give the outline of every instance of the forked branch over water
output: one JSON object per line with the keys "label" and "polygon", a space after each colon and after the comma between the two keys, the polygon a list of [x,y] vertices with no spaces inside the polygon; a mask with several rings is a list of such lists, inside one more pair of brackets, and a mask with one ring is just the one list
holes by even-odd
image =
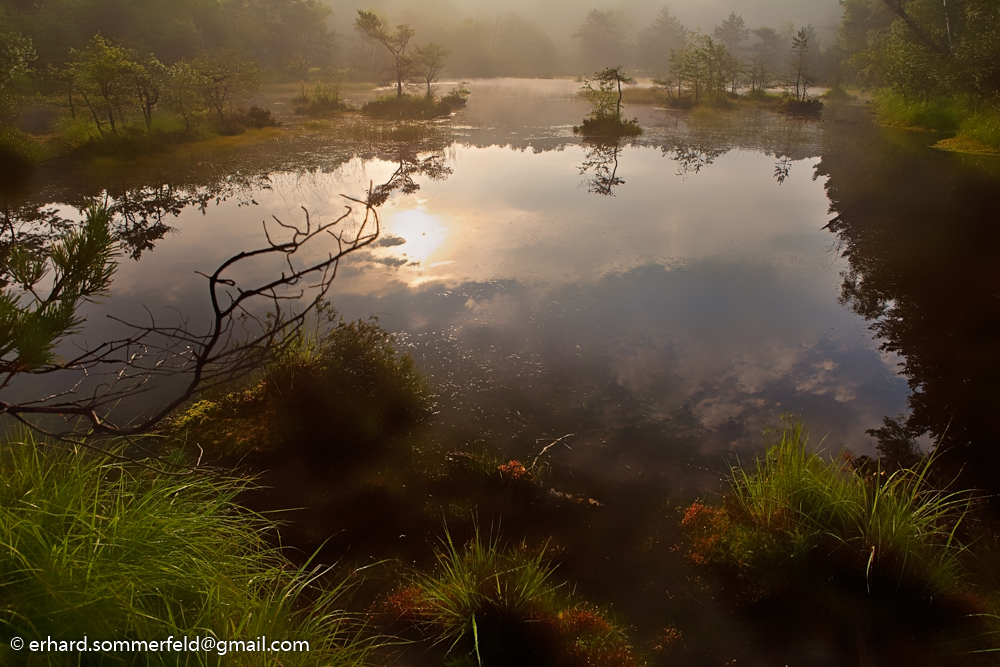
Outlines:
{"label": "forked branch over water", "polygon": [[[198,392],[229,382],[258,368],[265,358],[288,344],[325,299],[344,257],[374,242],[381,231],[371,186],[365,200],[344,198],[365,208],[363,220],[352,225],[355,207],[349,204],[339,218],[317,224],[305,208],[303,223],[287,223],[275,217],[273,224],[264,223],[265,246],[232,255],[206,277],[211,308],[209,325],[202,330],[183,317],[179,324],[161,324],[148,309],[149,321],[143,325],[116,319],[129,331],[124,337],[81,349],[69,359],[59,359],[53,351],[60,338],[77,332],[83,318],[74,314],[77,307],[107,291],[114,268],[109,252],[91,262],[107,274],[98,288],[67,295],[55,294],[59,281],[46,296],[35,289],[46,269],[36,258],[31,281],[20,280],[21,294],[3,293],[13,322],[7,335],[0,366],[0,389],[9,388],[26,375],[71,374],[76,380],[71,388],[36,399],[0,401],[0,414],[7,414],[36,431],[80,443],[84,436],[135,436],[146,432]],[[153,411],[125,422],[111,415],[127,413],[127,403],[152,389],[154,379],[183,378],[167,399]],[[33,322],[48,320],[56,308],[69,312],[65,327],[50,326],[48,348],[28,359]],[[235,277],[248,268],[276,259],[285,265],[278,275],[272,272],[257,284]],[[59,246],[49,256],[50,261],[66,249]],[[67,275],[56,266],[55,277]]]}

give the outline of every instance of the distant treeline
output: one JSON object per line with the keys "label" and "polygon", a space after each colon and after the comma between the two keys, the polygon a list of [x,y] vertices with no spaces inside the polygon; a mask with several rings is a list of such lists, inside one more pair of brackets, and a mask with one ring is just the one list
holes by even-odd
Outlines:
{"label": "distant treeline", "polygon": [[224,49],[240,51],[258,62],[265,72],[280,76],[334,63],[337,49],[336,35],[327,27],[331,10],[317,0],[144,0],[140,2],[118,2],[111,0],[0,0],[0,33],[17,33],[31,40],[38,59],[36,65],[62,66],[72,59],[71,51],[84,49],[96,34],[143,57],[151,55],[168,65]]}

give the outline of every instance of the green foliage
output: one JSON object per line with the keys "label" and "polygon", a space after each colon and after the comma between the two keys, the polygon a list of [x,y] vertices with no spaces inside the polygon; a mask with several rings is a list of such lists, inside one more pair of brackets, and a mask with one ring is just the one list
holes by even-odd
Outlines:
{"label": "green foliage", "polygon": [[407,52],[408,43],[416,33],[409,24],[399,24],[394,31],[390,31],[383,23],[380,17],[373,11],[366,11],[358,9],[355,21],[355,29],[365,38],[381,43],[391,53],[393,73],[397,83],[397,97],[403,98],[402,83],[413,73],[415,66],[415,60]]}
{"label": "green foliage", "polygon": [[969,139],[994,149],[1000,149],[1000,112],[985,108],[968,116],[961,121],[958,132],[958,137]]}
{"label": "green foliage", "polygon": [[[6,664],[24,664],[26,650],[16,654],[9,647],[11,638],[69,640],[159,640],[210,635],[222,640],[260,638],[309,641],[310,651],[281,653],[281,664],[355,667],[366,663],[368,647],[341,608],[344,583],[321,589],[324,567],[309,571],[292,567],[268,541],[275,525],[237,506],[234,499],[251,484],[247,479],[220,478],[201,473],[178,477],[160,476],[140,467],[117,465],[112,458],[47,446],[28,435],[5,443],[0,453],[3,482],[0,491],[0,658]],[[232,661],[212,653],[145,652],[142,664],[215,665]],[[83,654],[83,664],[136,664],[132,653]],[[241,653],[237,660],[240,665],[274,665],[274,653]],[[78,665],[77,653],[53,653],[33,664]]]}
{"label": "green foliage", "polygon": [[934,0],[914,0],[904,3],[892,3],[873,0],[846,0],[842,34],[852,54],[852,62],[865,83],[888,88],[912,100],[919,99],[928,102],[937,97],[971,97],[981,100],[994,100],[1000,90],[1000,5],[990,0],[954,0],[945,4]]}
{"label": "green foliage", "polygon": [[467,104],[467,99],[471,92],[462,85],[451,90],[438,101],[438,105],[442,110],[446,109],[450,112],[460,108],[464,108]]}
{"label": "green foliage", "polygon": [[463,548],[456,546],[448,531],[437,554],[437,569],[431,574],[416,574],[386,601],[386,610],[405,625],[422,630],[424,634],[448,645],[450,654],[457,654],[456,665],[482,665],[486,667],[503,664],[556,666],[631,667],[639,665],[624,631],[599,610],[581,601],[563,584],[555,584],[544,549],[533,553],[525,545],[504,549],[496,538],[484,539],[478,530]]}
{"label": "green foliage", "polygon": [[15,87],[16,80],[28,73],[31,63],[35,60],[36,56],[31,40],[17,33],[0,33],[0,130],[6,130],[19,116],[23,99]]}
{"label": "green foliage", "polygon": [[32,40],[43,65],[63,66],[70,48],[83,49],[95,34],[128,46],[142,54],[151,54],[168,65],[225,47],[242,49],[265,70],[279,74],[303,65],[307,68],[331,65],[336,48],[336,36],[328,26],[329,8],[314,0],[247,0],[243,2],[217,2],[213,0],[186,0],[182,3],[163,0],[145,0],[140,3],[108,3],[101,0],[49,0],[38,4],[15,2],[4,3],[0,20],[6,30],[18,31]]}
{"label": "green foliage", "polygon": [[625,73],[622,67],[610,67],[596,73],[585,80],[580,94],[591,103],[592,110],[581,126],[573,128],[575,132],[580,132],[588,136],[605,136],[615,137],[640,135],[642,131],[634,120],[628,121],[622,117],[623,83],[632,83],[633,79]]}
{"label": "green foliage", "polygon": [[953,99],[937,98],[929,102],[908,99],[902,95],[888,91],[882,91],[876,98],[876,108],[879,121],[886,125],[910,129],[918,129],[952,133],[958,130],[963,112],[960,103]]}
{"label": "green foliage", "polygon": [[724,101],[726,89],[735,79],[742,67],[741,61],[732,54],[723,43],[708,36],[692,33],[683,49],[672,52],[669,59],[672,83],[676,83],[679,98],[685,94],[693,98],[694,105],[705,102],[712,104]]}
{"label": "green foliage", "polygon": [[261,370],[236,386],[209,394],[176,417],[171,427],[175,431],[188,431],[188,436],[215,453],[242,456],[249,452],[261,456],[309,452],[319,456],[336,455],[341,458],[366,455],[388,436],[414,425],[427,416],[431,401],[429,392],[410,355],[399,355],[393,345],[394,337],[378,325],[375,319],[346,322],[330,306],[321,309],[321,322],[310,336],[300,330],[278,347],[278,351]]}
{"label": "green foliage", "polygon": [[5,285],[0,295],[0,372],[11,374],[37,371],[56,362],[55,348],[61,339],[75,332],[85,319],[76,313],[82,302],[94,300],[104,294],[110,285],[116,266],[112,258],[116,250],[116,244],[109,228],[110,218],[106,209],[93,207],[88,210],[85,224],[79,229],[71,229],[45,251],[14,245],[4,259],[2,277]]}
{"label": "green foliage", "polygon": [[847,578],[846,587],[863,586],[871,593],[893,596],[905,591],[916,599],[939,599],[959,593],[963,580],[962,558],[966,548],[955,536],[973,501],[970,493],[937,489],[929,479],[934,457],[927,457],[914,467],[890,471],[877,468],[870,474],[848,470],[826,460],[808,449],[801,425],[786,425],[780,442],[752,467],[738,466],[731,471],[731,489],[722,508],[711,508],[697,503],[687,510],[683,523],[693,543],[692,558],[698,562],[719,564],[736,572],[752,597],[790,591],[807,579],[819,584],[829,577]]}

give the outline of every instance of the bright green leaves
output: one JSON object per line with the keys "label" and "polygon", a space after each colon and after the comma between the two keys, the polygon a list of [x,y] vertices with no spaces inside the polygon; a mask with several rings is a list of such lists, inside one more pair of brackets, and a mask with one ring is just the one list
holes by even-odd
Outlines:
{"label": "bright green leaves", "polygon": [[6,373],[31,372],[56,362],[55,349],[62,338],[75,332],[86,319],[76,314],[80,304],[105,294],[111,283],[116,267],[113,257],[117,244],[109,228],[110,218],[106,209],[93,207],[88,210],[85,224],[80,228],[69,231],[45,252],[17,246],[11,250],[4,268],[12,284],[0,293],[0,371]]}

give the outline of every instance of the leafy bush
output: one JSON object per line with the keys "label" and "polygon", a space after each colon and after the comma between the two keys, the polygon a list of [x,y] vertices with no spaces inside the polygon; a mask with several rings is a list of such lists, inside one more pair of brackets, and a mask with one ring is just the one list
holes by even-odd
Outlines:
{"label": "leafy bush", "polygon": [[414,425],[427,416],[431,406],[431,394],[409,355],[396,353],[393,336],[377,324],[377,318],[345,323],[331,306],[322,310],[323,323],[312,336],[300,332],[283,344],[262,370],[235,386],[202,399],[183,411],[170,426],[175,431],[188,431],[188,435],[212,451],[241,456],[249,452],[264,455],[301,452],[342,457],[363,455],[385,437]]}
{"label": "leafy bush", "polygon": [[295,113],[312,118],[319,118],[333,116],[345,111],[349,108],[339,100],[339,87],[335,85],[332,89],[325,87],[321,83],[317,83],[311,94],[305,93],[293,100],[293,109]]}
{"label": "leafy bush", "polygon": [[249,129],[261,129],[279,126],[278,120],[274,119],[270,110],[255,105],[247,109],[239,109],[228,116],[219,128],[219,133],[225,136],[229,136],[239,134]]}
{"label": "leafy bush", "polygon": [[471,92],[462,86],[460,86],[451,90],[438,101],[438,106],[449,113],[457,109],[464,108],[467,104],[467,99]]}
{"label": "leafy bush", "polygon": [[464,548],[457,548],[448,532],[437,557],[437,568],[433,574],[417,574],[385,601],[384,612],[405,627],[416,628],[436,641],[447,643],[450,654],[457,654],[454,665],[517,665],[525,667],[631,667],[640,665],[623,630],[598,609],[581,601],[563,585],[552,581],[553,568],[547,563],[544,551],[532,552],[524,545],[503,550],[496,539],[484,540],[478,531]]}
{"label": "leafy bush", "polygon": [[[228,640],[272,639],[309,641],[310,652],[282,652],[282,665],[364,665],[369,650],[353,623],[340,609],[343,584],[322,591],[318,584],[326,569],[297,570],[267,540],[275,525],[237,506],[234,500],[251,483],[246,479],[213,477],[203,473],[178,476],[157,475],[142,467],[122,464],[115,458],[48,446],[27,435],[5,442],[0,453],[0,546],[0,660],[3,664],[62,665],[215,665],[232,661],[212,652],[84,653],[66,652],[32,656],[9,648],[13,636],[27,640],[158,640],[212,636]],[[240,653],[239,665],[273,665],[275,653]]]}

